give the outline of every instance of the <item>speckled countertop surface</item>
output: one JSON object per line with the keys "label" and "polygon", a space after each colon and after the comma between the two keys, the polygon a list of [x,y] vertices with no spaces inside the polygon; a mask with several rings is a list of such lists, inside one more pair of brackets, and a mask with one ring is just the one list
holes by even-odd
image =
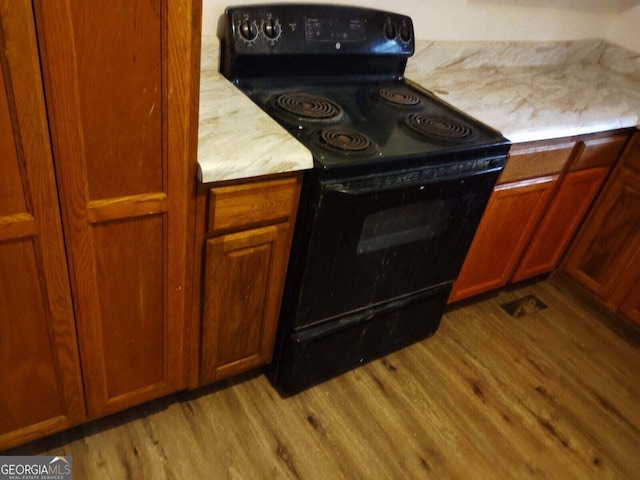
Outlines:
{"label": "speckled countertop surface", "polygon": [[640,109],[640,56],[599,41],[494,44],[434,43],[421,42],[407,66],[405,76],[454,106],[502,132],[505,137],[516,143],[562,137],[636,126]]}
{"label": "speckled countertop surface", "polygon": [[[407,65],[406,78],[432,92],[445,101],[500,131],[514,143],[590,133],[620,128],[637,126],[640,112],[640,55],[596,40],[573,42],[525,42],[501,43],[417,42],[416,52]],[[309,151],[223,77],[218,72],[218,39],[214,36],[203,36],[202,48],[198,155],[199,179],[204,183],[300,170],[313,167],[313,160]]]}
{"label": "speckled countertop surface", "polygon": [[217,37],[203,37],[202,45],[198,145],[198,177],[201,182],[205,183],[302,170],[312,168],[313,162],[310,152],[231,83],[218,72],[219,60],[219,49]]}

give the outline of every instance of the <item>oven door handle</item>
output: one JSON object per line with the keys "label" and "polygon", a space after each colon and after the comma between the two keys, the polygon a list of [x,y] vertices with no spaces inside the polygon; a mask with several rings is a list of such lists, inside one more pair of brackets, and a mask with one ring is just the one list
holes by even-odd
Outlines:
{"label": "oven door handle", "polygon": [[500,164],[489,168],[476,169],[472,169],[461,171],[438,172],[439,174],[431,176],[418,171],[388,176],[375,177],[364,179],[356,179],[351,181],[330,183],[324,185],[325,192],[354,196],[387,192],[389,191],[408,190],[416,188],[423,189],[430,184],[446,182],[451,181],[462,180],[479,175],[494,174],[503,170],[504,166],[504,162],[500,162]]}

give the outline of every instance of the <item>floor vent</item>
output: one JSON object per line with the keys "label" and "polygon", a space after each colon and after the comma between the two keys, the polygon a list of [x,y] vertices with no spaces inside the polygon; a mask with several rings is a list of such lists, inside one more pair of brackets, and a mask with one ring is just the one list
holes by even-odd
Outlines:
{"label": "floor vent", "polygon": [[529,295],[501,305],[501,308],[514,318],[519,318],[529,314],[535,313],[539,311],[547,308],[547,305],[545,304],[533,295]]}

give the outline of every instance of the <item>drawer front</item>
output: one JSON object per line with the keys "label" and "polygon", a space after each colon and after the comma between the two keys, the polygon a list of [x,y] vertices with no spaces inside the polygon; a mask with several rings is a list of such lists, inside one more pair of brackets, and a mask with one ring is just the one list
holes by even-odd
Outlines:
{"label": "drawer front", "polygon": [[498,180],[497,184],[503,184],[521,180],[557,174],[562,171],[574,148],[576,142],[569,140],[563,140],[565,141],[553,143],[543,142],[515,145],[512,148],[511,153],[504,171]]}
{"label": "drawer front", "polygon": [[629,137],[628,133],[621,133],[611,136],[606,136],[602,137],[597,135],[580,141],[579,144],[582,148],[580,154],[576,157],[571,166],[570,170],[573,171],[590,168],[612,165],[618,158],[622,152],[626,144]]}
{"label": "drawer front", "polygon": [[211,234],[228,232],[236,229],[282,221],[295,216],[300,185],[298,177],[294,176],[286,178],[254,183],[216,187],[211,188],[209,194],[209,210],[207,232]]}

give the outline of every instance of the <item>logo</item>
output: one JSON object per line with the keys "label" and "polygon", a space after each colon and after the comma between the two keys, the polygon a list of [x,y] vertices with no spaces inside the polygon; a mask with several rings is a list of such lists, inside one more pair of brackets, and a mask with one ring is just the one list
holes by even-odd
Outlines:
{"label": "logo", "polygon": [[72,456],[0,456],[0,480],[72,480]]}

